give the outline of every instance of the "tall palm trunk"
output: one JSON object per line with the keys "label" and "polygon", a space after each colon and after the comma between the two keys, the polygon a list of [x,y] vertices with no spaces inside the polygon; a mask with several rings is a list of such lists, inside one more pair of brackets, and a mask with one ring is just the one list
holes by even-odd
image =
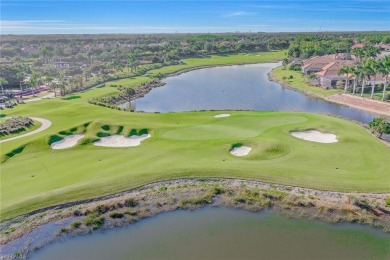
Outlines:
{"label": "tall palm trunk", "polygon": [[363,79],[362,84],[361,97],[363,97],[364,90],[365,86],[365,79]]}
{"label": "tall palm trunk", "polygon": [[388,75],[386,75],[385,80],[384,87],[383,85],[383,90],[382,101],[384,101],[385,97],[387,83],[387,79]]}
{"label": "tall palm trunk", "polygon": [[355,95],[356,87],[357,83],[357,79],[355,77],[353,85],[353,90],[352,94]]}
{"label": "tall palm trunk", "polygon": [[[373,83],[373,84],[371,88],[371,99],[373,99],[373,97],[375,89],[375,77]],[[376,75],[373,76],[376,77]]]}
{"label": "tall palm trunk", "polygon": [[348,75],[347,73],[347,77],[345,83],[344,89],[344,93],[348,92],[347,91],[348,83],[348,78],[349,80]]}

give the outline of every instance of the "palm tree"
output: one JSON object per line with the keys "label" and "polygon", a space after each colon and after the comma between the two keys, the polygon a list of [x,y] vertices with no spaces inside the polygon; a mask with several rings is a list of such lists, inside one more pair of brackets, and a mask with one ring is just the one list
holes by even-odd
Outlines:
{"label": "palm tree", "polygon": [[0,78],[0,83],[2,91],[3,96],[4,94],[4,85],[7,85],[8,83],[9,82],[5,79],[1,77]]}
{"label": "palm tree", "polygon": [[132,88],[129,87],[121,89],[121,97],[128,102],[132,102],[131,101],[135,94],[135,90]]}
{"label": "palm tree", "polygon": [[363,79],[362,80],[362,85],[361,96],[363,96],[366,83],[366,78],[370,78],[371,72],[372,74],[371,69],[369,65],[369,61],[366,61],[359,65],[359,70],[361,71]]}
{"label": "palm tree", "polygon": [[286,58],[284,58],[282,62],[282,64],[284,68],[285,70],[288,64],[288,59]]}
{"label": "palm tree", "polygon": [[383,93],[382,97],[382,101],[384,101],[385,95],[386,94],[387,80],[389,76],[390,72],[390,56],[386,56],[381,60],[380,65],[379,71],[382,76],[383,76],[384,80]]}
{"label": "palm tree", "polygon": [[373,99],[375,89],[376,77],[380,70],[380,66],[378,62],[375,60],[372,59],[371,58],[369,67],[370,65],[371,74],[369,74],[373,76],[373,83],[371,89],[371,99]]}
{"label": "palm tree", "polygon": [[134,63],[136,60],[135,56],[133,54],[129,54],[128,57],[128,68],[132,68],[131,69],[132,72],[134,68]]}
{"label": "palm tree", "polygon": [[46,76],[45,80],[46,80],[47,85],[52,89],[53,89],[53,91],[55,95],[56,98],[56,94],[55,89],[56,85],[54,84],[53,83],[54,78],[50,76]]}
{"label": "palm tree", "polygon": [[354,82],[352,94],[355,95],[356,87],[358,83],[358,82],[362,82],[364,78],[364,75],[362,71],[361,67],[357,66],[358,67],[352,68],[352,72],[354,76]]}
{"label": "palm tree", "polygon": [[348,66],[346,66],[346,65],[342,67],[339,71],[339,75],[346,75],[345,85],[344,89],[344,93],[346,93],[349,81],[350,76],[352,76],[352,68]]}
{"label": "palm tree", "polygon": [[380,53],[380,49],[371,45],[366,46],[363,50],[364,52],[364,56],[367,58],[374,58]]}
{"label": "palm tree", "polygon": [[356,59],[360,62],[362,61],[364,56],[365,56],[364,50],[361,48],[356,48],[352,49],[352,54],[353,54],[358,58]]}

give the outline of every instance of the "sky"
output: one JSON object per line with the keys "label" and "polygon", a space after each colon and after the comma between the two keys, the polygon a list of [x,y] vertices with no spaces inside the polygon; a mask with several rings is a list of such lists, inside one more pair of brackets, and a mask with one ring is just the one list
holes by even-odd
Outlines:
{"label": "sky", "polygon": [[0,0],[0,34],[75,34],[108,33],[201,33],[228,32],[307,32],[330,31],[390,31],[390,0],[332,0],[324,1],[302,0],[295,1],[281,0],[258,1],[186,0],[167,1],[163,0],[109,0],[54,0],[38,1]]}

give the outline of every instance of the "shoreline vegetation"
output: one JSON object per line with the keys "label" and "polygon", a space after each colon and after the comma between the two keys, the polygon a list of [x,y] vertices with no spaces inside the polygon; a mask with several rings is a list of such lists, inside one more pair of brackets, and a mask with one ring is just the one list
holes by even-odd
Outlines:
{"label": "shoreline vegetation", "polygon": [[[269,79],[282,85],[283,87],[297,91],[306,95],[325,100],[329,102],[351,107],[370,112],[390,117],[390,103],[371,99],[349,94],[343,94],[341,90],[332,89],[326,90],[319,87],[311,86],[303,79],[301,74],[298,72],[290,70],[284,70],[282,66],[279,66],[268,73]],[[292,75],[293,79],[287,79]],[[286,77],[286,80],[283,80],[283,77]]]}
{"label": "shoreline vegetation", "polygon": [[110,195],[95,199],[63,204],[47,208],[6,221],[0,224],[1,239],[0,244],[5,246],[46,224],[58,221],[70,223],[56,231],[50,240],[45,241],[31,248],[27,242],[25,247],[11,255],[7,255],[8,259],[25,258],[47,244],[69,237],[91,233],[95,230],[102,230],[129,225],[140,220],[165,212],[181,209],[191,210],[205,206],[223,206],[243,209],[255,212],[271,208],[281,214],[294,218],[303,218],[331,223],[347,222],[364,224],[376,228],[381,228],[385,233],[390,233],[390,216],[389,199],[390,193],[377,194],[373,193],[348,193],[325,191],[246,180],[217,178],[190,178],[157,182],[116,194]]}

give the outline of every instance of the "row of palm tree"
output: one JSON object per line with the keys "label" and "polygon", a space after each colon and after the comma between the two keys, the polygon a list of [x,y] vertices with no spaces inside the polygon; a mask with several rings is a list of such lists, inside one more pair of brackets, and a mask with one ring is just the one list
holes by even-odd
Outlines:
{"label": "row of palm tree", "polygon": [[360,51],[355,51],[355,54],[360,62],[354,67],[344,66],[340,69],[339,74],[341,75],[345,75],[346,79],[344,88],[344,92],[346,94],[349,82],[349,79],[353,78],[354,83],[353,84],[352,94],[355,94],[357,85],[361,84],[361,95],[362,97],[366,86],[367,79],[368,80],[372,81],[371,88],[371,99],[373,99],[375,88],[377,76],[380,75],[384,78],[384,85],[383,89],[382,100],[386,99],[385,98],[387,84],[390,73],[390,56],[387,56],[379,60],[373,59],[378,53],[378,49],[374,47],[368,47],[365,49],[357,49]]}

